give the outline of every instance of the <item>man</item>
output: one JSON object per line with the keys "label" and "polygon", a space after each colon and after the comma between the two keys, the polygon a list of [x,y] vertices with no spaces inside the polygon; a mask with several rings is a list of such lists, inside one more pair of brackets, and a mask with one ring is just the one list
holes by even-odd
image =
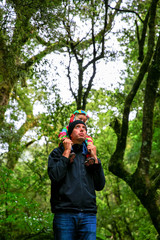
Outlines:
{"label": "man", "polygon": [[[84,150],[86,146],[85,144],[85,140],[87,133],[87,129],[85,123],[79,119],[69,124],[68,132],[71,139],[65,139],[59,147],[53,150],[49,156],[48,167],[48,173],[51,180],[51,209],[54,214],[53,226],[54,232],[54,240],[96,240],[96,214],[97,210],[96,203],[96,197],[95,190],[99,191],[102,190],[105,184],[105,179],[102,167],[100,161],[97,157],[96,152],[96,148],[93,144],[89,146],[90,155],[94,159],[94,163],[88,166],[85,165],[85,157]],[[69,156],[73,150],[76,155],[72,163],[70,163]]]}

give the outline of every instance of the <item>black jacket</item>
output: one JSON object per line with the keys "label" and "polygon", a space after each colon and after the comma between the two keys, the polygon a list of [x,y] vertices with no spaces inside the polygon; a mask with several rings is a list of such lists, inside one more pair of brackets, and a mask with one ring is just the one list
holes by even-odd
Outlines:
{"label": "black jacket", "polygon": [[55,149],[50,153],[48,163],[48,173],[51,180],[51,208],[52,212],[60,212],[58,211],[65,212],[65,211],[72,212],[79,212],[81,211],[95,213],[97,212],[96,201],[96,197],[95,190],[99,191],[102,190],[105,184],[105,179],[102,167],[99,160],[99,164],[95,164],[88,167],[84,166],[85,156],[82,152],[82,145],[74,145],[73,150],[76,154],[76,156],[73,163],[70,163],[69,158],[62,156],[63,150],[64,152],[63,145]]}

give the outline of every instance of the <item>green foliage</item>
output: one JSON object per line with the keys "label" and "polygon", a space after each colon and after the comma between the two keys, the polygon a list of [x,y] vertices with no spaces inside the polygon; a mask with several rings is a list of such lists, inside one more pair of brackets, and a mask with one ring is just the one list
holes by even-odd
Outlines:
{"label": "green foliage", "polygon": [[[1,17],[1,29],[0,36],[3,49],[0,53],[4,61],[0,61],[0,80],[5,82],[4,87],[12,85],[12,89],[9,93],[10,99],[9,103],[5,108],[5,117],[1,127],[0,143],[2,152],[0,156],[0,239],[10,240],[41,239],[52,239],[52,222],[53,216],[50,211],[50,183],[47,173],[47,162],[48,156],[52,149],[58,146],[58,135],[63,126],[68,124],[70,116],[76,108],[76,102],[63,104],[55,79],[48,80],[47,70],[54,66],[55,72],[59,74],[56,69],[56,58],[53,64],[49,65],[47,60],[40,61],[47,54],[53,51],[65,52],[67,47],[72,47],[71,55],[76,48],[78,58],[86,61],[92,57],[91,38],[88,29],[77,36],[74,31],[77,26],[76,19],[80,20],[84,27],[94,19],[96,33],[102,30],[104,18],[104,6],[102,1],[95,1],[93,6],[90,1],[48,1],[34,1],[34,5],[29,1],[11,1],[7,1],[4,7],[0,9]],[[97,153],[103,165],[106,178],[106,186],[102,192],[97,192],[98,217],[97,228],[97,239],[134,240],[156,239],[157,234],[146,210],[133,193],[126,183],[111,174],[108,170],[109,161],[116,148],[117,135],[114,130],[115,118],[121,125],[123,113],[124,102],[137,76],[140,65],[137,58],[138,52],[138,43],[135,33],[134,19],[138,21],[136,10],[143,21],[151,1],[125,1],[125,5],[129,12],[122,12],[122,21],[127,23],[127,27],[121,28],[117,33],[121,48],[121,54],[125,56],[126,72],[121,75],[124,84],[110,91],[102,88],[98,90],[92,90],[87,100],[86,110],[91,112],[92,116],[88,123],[88,133],[92,136],[97,147]],[[134,173],[140,155],[145,83],[146,76],[131,106],[132,117],[129,123],[129,129],[124,160],[126,168],[129,172]],[[159,124],[160,117],[159,94],[158,91],[153,125],[154,129],[150,170],[151,175],[159,174],[160,135]],[[97,53],[99,53],[103,36],[102,32],[95,37]],[[113,27],[112,18],[114,11],[110,10],[107,21],[109,22],[107,36]],[[71,27],[72,40],[66,43],[66,39],[71,40],[64,30],[64,26]],[[147,50],[146,45],[149,36],[145,35],[144,54]],[[139,20],[138,25],[140,34],[144,23]],[[116,57],[109,49],[106,56]],[[42,107],[43,111],[34,112],[38,105]],[[77,78],[78,74],[72,69],[73,79]],[[89,69],[85,76],[89,79],[91,75]],[[85,92],[87,85],[85,80],[82,91]],[[41,55],[35,55],[39,46]],[[116,1],[109,1],[110,6]],[[7,73],[12,73],[5,79]],[[37,64],[33,68],[33,62]],[[46,53],[42,52],[45,47]],[[2,52],[7,49],[6,54]],[[61,77],[67,73],[63,72]],[[17,18],[15,23],[15,15]]]}
{"label": "green foliage", "polygon": [[[101,192],[97,192],[97,203],[98,207],[97,220],[97,235],[98,239],[110,239],[111,237],[114,239],[133,239],[137,240],[150,239],[155,239],[156,233],[149,216],[146,210],[124,181],[120,180],[111,174],[108,170],[108,165],[110,158],[114,151],[117,137],[110,125],[116,115],[121,116],[121,97],[119,102],[116,90],[112,96],[112,101],[110,98],[111,95],[101,89],[98,91],[92,91],[92,99],[88,105],[88,109],[93,113],[97,113],[92,127],[95,129],[94,136],[94,142],[97,147],[97,152],[98,156],[101,160],[104,170],[106,178],[106,182],[105,189]],[[142,126],[141,117],[141,111],[138,111],[137,118],[133,119],[130,124],[127,147],[124,161],[129,171],[134,172],[137,165],[137,161],[139,153],[141,141],[141,130]],[[106,107],[114,106],[116,102],[116,108],[120,111],[112,111]]]}
{"label": "green foliage", "polygon": [[1,212],[0,223],[1,226],[0,235],[7,240],[8,239],[26,239],[26,236],[38,235],[39,236],[42,234],[47,234],[52,236],[52,222],[53,216],[50,211],[49,204],[49,198],[50,188],[47,173],[47,155],[44,150],[40,153],[38,149],[35,152],[36,145],[32,156],[26,152],[23,163],[22,160],[16,167],[14,171],[12,171],[3,166],[1,166],[0,202],[1,202],[0,208]]}
{"label": "green foliage", "polygon": [[[35,143],[25,150],[20,160],[16,165],[14,171],[9,170],[3,165],[1,169],[1,173],[2,177],[1,182],[1,209],[1,234],[6,240],[11,239],[26,239],[27,237],[33,239],[52,239],[52,222],[53,216],[50,212],[50,206],[49,202],[50,196],[50,182],[47,175],[47,161],[48,155],[52,149],[58,145],[57,137],[61,127],[68,123],[71,112],[74,111],[74,104],[70,106],[63,106],[57,104],[57,108],[54,112],[52,106],[47,104],[47,113],[41,115],[40,127],[37,133],[41,136],[46,136],[43,146],[40,146],[39,143]],[[93,92],[87,110],[93,112],[93,118],[88,122],[89,126],[89,130],[93,128],[92,136],[97,147],[97,153],[101,161],[104,168],[106,179],[106,184],[105,189],[101,192],[97,192],[97,203],[98,207],[97,222],[97,239],[109,239],[113,237],[116,239],[131,239],[130,234],[137,240],[144,239],[154,239],[156,234],[146,211],[132,192],[123,181],[117,180],[108,170],[108,166],[109,160],[114,151],[117,136],[109,124],[116,115],[122,116],[116,111],[112,111],[110,107],[113,103],[115,98],[117,109],[121,109],[121,99],[118,103],[118,98],[116,93],[112,95],[112,101],[110,98],[111,92],[109,95],[102,89],[95,93],[95,99]],[[140,138],[141,118],[131,121],[129,143],[127,149],[126,160],[130,171],[135,163],[136,157],[132,159],[131,154],[136,154],[136,150],[139,146]],[[137,121],[137,128],[135,128],[133,122]],[[103,111],[98,110],[103,108]],[[96,97],[98,101],[95,101]]]}

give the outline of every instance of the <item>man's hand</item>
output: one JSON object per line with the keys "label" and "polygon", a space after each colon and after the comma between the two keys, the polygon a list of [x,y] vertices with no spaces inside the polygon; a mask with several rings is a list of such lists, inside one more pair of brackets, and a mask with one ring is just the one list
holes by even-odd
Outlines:
{"label": "man's hand", "polygon": [[70,139],[66,138],[63,142],[64,149],[63,156],[67,157],[68,159],[71,151],[71,148],[73,144],[73,143]]}
{"label": "man's hand", "polygon": [[87,147],[88,152],[90,153],[91,157],[95,158],[95,163],[98,163],[98,161],[96,153],[96,146],[92,144],[89,144]]}

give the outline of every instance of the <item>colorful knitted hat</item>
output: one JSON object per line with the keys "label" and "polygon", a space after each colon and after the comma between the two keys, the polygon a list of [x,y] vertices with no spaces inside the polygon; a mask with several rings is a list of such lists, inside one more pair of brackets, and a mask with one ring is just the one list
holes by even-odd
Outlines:
{"label": "colorful knitted hat", "polygon": [[70,123],[74,121],[75,121],[75,116],[78,114],[83,114],[87,117],[87,121],[89,119],[89,115],[83,110],[78,110],[74,111],[75,112],[71,115],[70,119]]}
{"label": "colorful knitted hat", "polygon": [[86,132],[87,130],[86,124],[82,121],[80,120],[75,120],[77,121],[72,121],[74,122],[69,123],[68,132],[69,136],[70,136],[74,128],[77,124],[83,124],[86,128]]}

